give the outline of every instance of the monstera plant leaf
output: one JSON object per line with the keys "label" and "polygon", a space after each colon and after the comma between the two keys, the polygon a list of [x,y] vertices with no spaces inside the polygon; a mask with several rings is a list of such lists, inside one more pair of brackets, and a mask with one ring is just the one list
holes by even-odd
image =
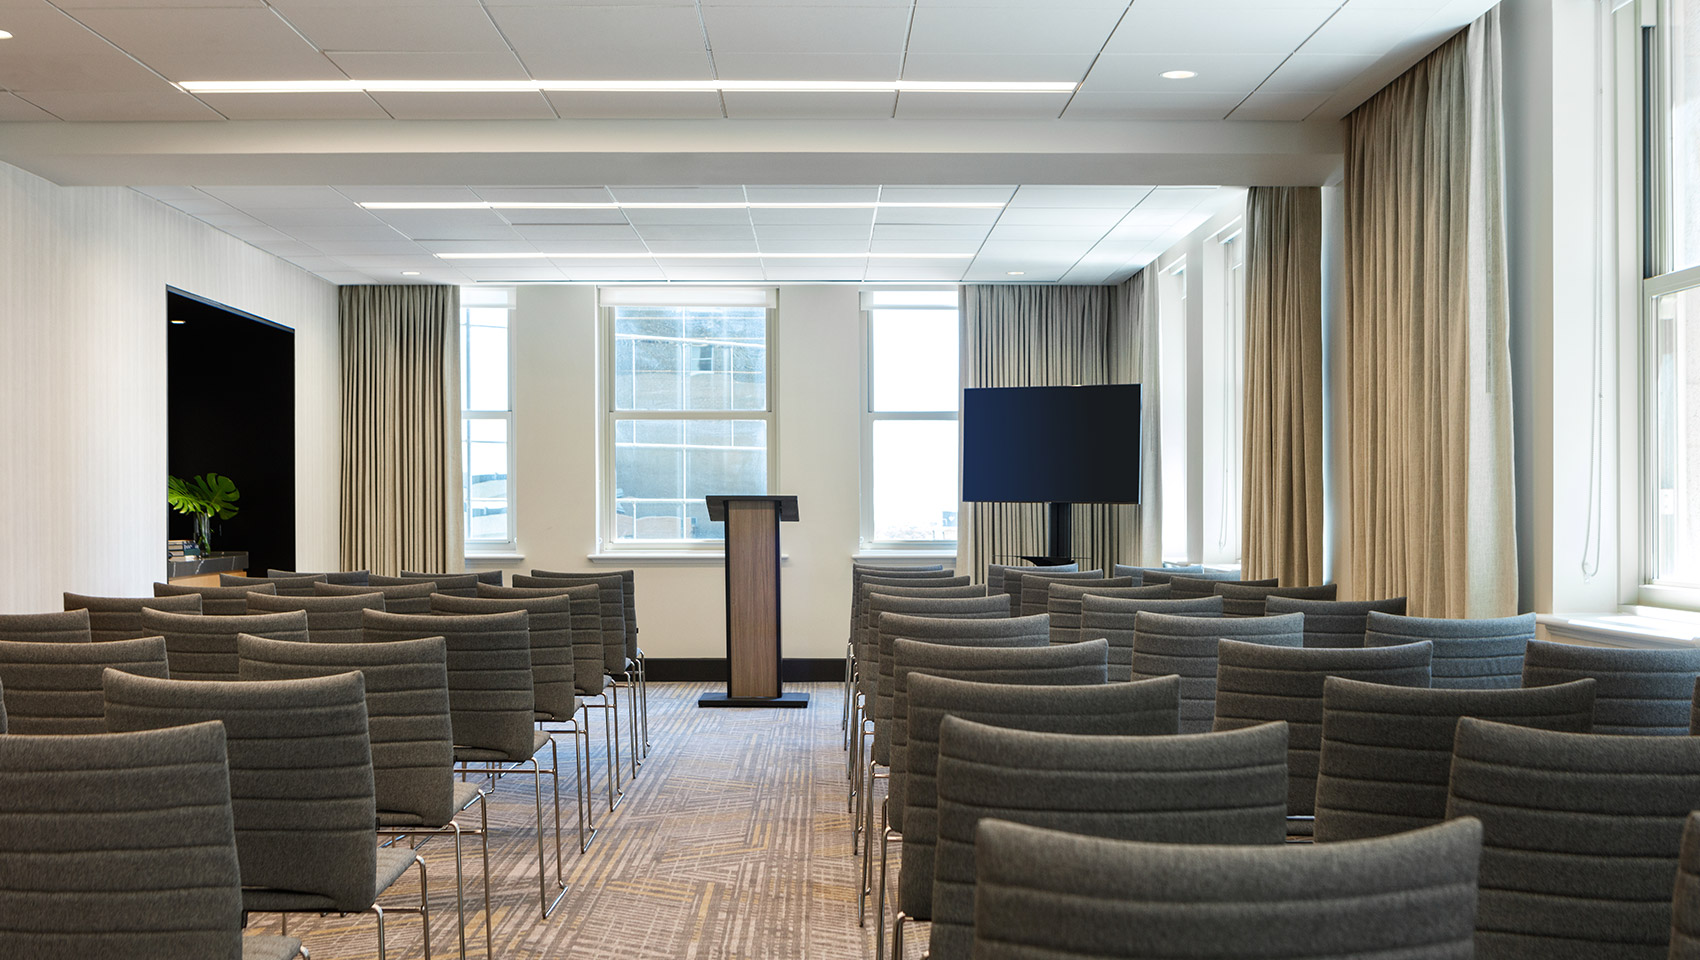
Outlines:
{"label": "monstera plant leaf", "polygon": [[238,513],[239,508],[235,503],[240,497],[239,491],[230,478],[209,472],[203,476],[197,476],[187,480],[175,477],[168,477],[168,504],[180,513],[189,514],[203,514],[229,520]]}

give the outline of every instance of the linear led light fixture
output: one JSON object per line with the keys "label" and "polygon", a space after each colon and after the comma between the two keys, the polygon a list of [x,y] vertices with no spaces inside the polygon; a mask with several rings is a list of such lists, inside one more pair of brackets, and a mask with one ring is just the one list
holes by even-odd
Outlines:
{"label": "linear led light fixture", "polygon": [[180,81],[175,85],[190,93],[358,93],[411,92],[498,93],[515,92],[790,92],[813,93],[1074,93],[1077,82],[959,81],[709,80],[350,80]]}
{"label": "linear led light fixture", "polygon": [[880,201],[828,202],[586,202],[462,201],[371,201],[358,203],[363,209],[374,210],[602,210],[625,209],[877,209],[881,208],[930,209],[1003,209],[1007,203],[1000,201],[965,202],[902,202]]}
{"label": "linear led light fixture", "polygon": [[878,259],[949,259],[972,260],[977,254],[971,252],[955,253],[823,253],[789,252],[779,253],[747,252],[700,252],[678,253],[652,252],[594,252],[586,253],[517,251],[513,252],[488,252],[436,253],[437,258],[447,260],[581,259],[600,260],[627,259],[647,260],[656,259],[836,259],[855,260]]}

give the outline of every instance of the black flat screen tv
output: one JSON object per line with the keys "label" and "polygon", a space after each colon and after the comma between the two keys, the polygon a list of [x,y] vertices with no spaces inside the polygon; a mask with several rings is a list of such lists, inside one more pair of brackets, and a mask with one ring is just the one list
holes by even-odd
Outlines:
{"label": "black flat screen tv", "polygon": [[1139,502],[1141,387],[1137,384],[1095,386],[971,388],[963,390],[962,427],[962,500],[969,502],[1133,503]]}

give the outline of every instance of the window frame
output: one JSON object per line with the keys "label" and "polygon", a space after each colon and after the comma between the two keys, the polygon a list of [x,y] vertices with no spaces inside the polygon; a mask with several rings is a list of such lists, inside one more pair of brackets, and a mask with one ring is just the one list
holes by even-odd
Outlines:
{"label": "window frame", "polygon": [[[461,299],[459,325],[459,389],[461,393],[461,425],[463,556],[472,559],[489,556],[517,555],[518,537],[516,481],[515,392],[515,290],[506,287],[506,303],[500,306],[486,303],[467,303],[464,294]],[[472,537],[471,494],[472,480],[468,420],[504,420],[506,427],[507,483],[506,495],[509,537],[505,539],[486,539]],[[472,309],[505,309],[507,313],[505,328],[507,336],[507,386],[506,409],[501,411],[467,410],[465,400],[470,394],[468,383],[470,379],[469,318]],[[478,287],[475,292],[483,295],[493,291],[487,287]]]}
{"label": "window frame", "polygon": [[[674,411],[670,410],[618,410],[615,403],[616,363],[615,311],[621,306],[633,306],[637,303],[615,304],[604,302],[604,288],[597,288],[598,403],[601,409],[597,447],[597,554],[638,556],[664,554],[695,554],[719,556],[724,554],[724,538],[618,540],[615,473],[615,425],[617,420],[756,420],[766,422],[766,487],[770,495],[778,484],[778,375],[779,301],[777,288],[757,287],[765,297],[765,407],[761,410]],[[667,301],[650,305],[680,308],[734,304],[695,303],[676,298],[681,291],[669,291]]]}
{"label": "window frame", "polygon": [[[957,490],[960,495],[960,429],[962,341],[962,316],[960,299],[952,306],[916,304],[869,304],[865,296],[859,310],[860,360],[860,417],[859,552],[956,555],[959,539],[899,540],[875,538],[873,432],[876,421],[948,421],[958,423]],[[946,411],[874,411],[873,368],[874,337],[872,311],[889,310],[948,311],[956,315],[958,336],[957,408]],[[936,293],[946,291],[959,295],[960,287],[905,287],[900,289],[864,288],[861,293]],[[960,496],[958,501],[960,525]]]}

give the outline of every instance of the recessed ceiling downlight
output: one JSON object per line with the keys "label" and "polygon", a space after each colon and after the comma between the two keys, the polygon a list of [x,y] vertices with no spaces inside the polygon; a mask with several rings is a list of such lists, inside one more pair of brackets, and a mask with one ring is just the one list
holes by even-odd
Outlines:
{"label": "recessed ceiling downlight", "polygon": [[4,30],[0,30],[0,40],[11,39],[14,35],[9,32]]}
{"label": "recessed ceiling downlight", "polygon": [[1190,79],[1197,76],[1196,72],[1188,70],[1174,70],[1161,73],[1160,76],[1165,79],[1178,80]]}

